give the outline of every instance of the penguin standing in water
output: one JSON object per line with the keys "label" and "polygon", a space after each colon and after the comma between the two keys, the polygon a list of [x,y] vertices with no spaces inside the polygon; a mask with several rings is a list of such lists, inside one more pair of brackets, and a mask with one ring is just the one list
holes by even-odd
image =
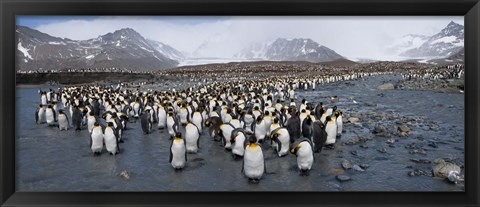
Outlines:
{"label": "penguin standing in water", "polygon": [[173,111],[169,111],[168,113],[166,122],[169,135],[170,135],[170,139],[173,139],[175,135],[179,130],[179,128],[178,124],[179,124],[177,120],[174,116]]}
{"label": "penguin standing in water", "polygon": [[278,128],[272,131],[270,137],[272,141],[272,145],[276,151],[279,157],[281,157],[287,155],[289,151],[290,147],[290,137],[289,133],[287,129],[282,127],[283,128]]}
{"label": "penguin standing in water", "polygon": [[333,148],[334,145],[336,141],[336,135],[337,131],[336,124],[331,118],[332,117],[328,116],[326,118],[325,130],[327,133],[327,139],[325,143],[329,148]]}
{"label": "penguin standing in water", "polygon": [[89,133],[91,133],[95,123],[96,123],[96,119],[94,115],[94,113],[95,112],[91,111],[88,116],[87,119],[87,126]]}
{"label": "penguin standing in water", "polygon": [[46,117],[45,116],[45,109],[43,104],[39,104],[39,105],[35,113],[35,119],[37,124],[41,124],[45,122]]}
{"label": "penguin standing in water", "polygon": [[202,123],[204,122],[203,117],[201,113],[199,108],[196,108],[192,115],[191,116],[191,122],[195,125],[196,125],[200,132],[204,129],[203,128]]}
{"label": "penguin standing in water", "polygon": [[333,114],[335,114],[336,119],[335,119],[337,127],[337,134],[336,136],[338,137],[342,135],[343,127],[343,112],[339,111],[337,111]]}
{"label": "penguin standing in water", "polygon": [[261,178],[265,172],[265,167],[266,169],[263,153],[261,146],[257,144],[257,140],[255,136],[251,135],[249,138],[249,142],[248,143],[245,147],[243,160],[242,171],[247,178],[248,178],[250,182],[254,183],[258,183]]}
{"label": "penguin standing in water", "polygon": [[285,125],[287,130],[288,130],[290,135],[290,139],[292,143],[301,136],[300,122],[299,113],[294,110],[292,110],[292,112],[291,116],[287,121],[286,125]]}
{"label": "penguin standing in water", "polygon": [[253,131],[256,138],[259,143],[263,143],[264,140],[267,135],[266,126],[266,124],[263,115],[259,115],[254,123],[253,125],[252,123],[252,131]]}
{"label": "penguin standing in water", "polygon": [[115,130],[113,122],[108,122],[108,124],[106,128],[105,129],[104,136],[104,140],[107,151],[112,155],[116,155],[120,150],[118,141],[118,137],[117,130]]}
{"label": "penguin standing in water", "polygon": [[68,118],[62,109],[60,109],[59,112],[58,119],[58,123],[60,131],[63,130],[68,130],[69,126],[69,122]]}
{"label": "penguin standing in water", "polygon": [[247,133],[244,129],[240,128],[235,128],[237,129],[233,130],[231,136],[230,141],[232,144],[232,154],[234,159],[236,160],[243,157],[246,143],[248,141],[246,137],[247,137]]}
{"label": "penguin standing in water", "polygon": [[188,153],[197,153],[197,152],[199,148],[199,139],[201,132],[196,125],[190,122],[186,125],[185,141],[186,143],[186,149]]}
{"label": "penguin standing in water", "polygon": [[304,175],[308,176],[311,168],[313,164],[314,160],[313,147],[311,141],[308,139],[304,138],[298,140],[293,144],[290,152],[295,155],[296,155],[297,159],[297,164],[298,168],[300,171],[300,175]]}
{"label": "penguin standing in water", "polygon": [[141,119],[141,126],[144,133],[145,134],[149,134],[151,132],[153,123],[152,122],[151,115],[150,113],[151,109],[147,109],[146,108],[145,113],[142,114]]}
{"label": "penguin standing in water", "polygon": [[183,126],[187,126],[185,125],[187,124],[189,120],[188,115],[189,117],[188,111],[186,107],[186,105],[184,102],[181,106],[181,107],[178,112],[178,120],[179,120],[181,125]]}
{"label": "penguin standing in water", "polygon": [[77,130],[81,130],[82,122],[83,114],[82,116],[82,112],[76,105],[73,107],[72,116],[72,124],[76,131]]}
{"label": "penguin standing in water", "polygon": [[46,108],[45,113],[46,121],[49,126],[53,126],[55,123],[56,121],[57,123],[56,113],[52,106],[53,105],[48,105],[47,110]]}
{"label": "penguin standing in water", "polygon": [[312,122],[313,122],[310,116],[308,116],[303,120],[302,125],[302,133],[303,137],[307,138],[311,140],[311,138],[313,134]]}
{"label": "penguin standing in water", "polygon": [[231,136],[232,132],[235,128],[234,126],[228,123],[226,124],[221,124],[218,129],[217,135],[218,135],[221,137],[223,146],[227,150],[231,150]]}
{"label": "penguin standing in water", "polygon": [[158,122],[157,125],[158,129],[164,129],[166,126],[167,113],[164,107],[162,106],[161,105],[158,109],[158,114],[157,112],[158,116],[157,118]]}
{"label": "penguin standing in water", "polygon": [[100,155],[100,154],[103,149],[103,144],[104,135],[103,130],[102,128],[98,122],[95,122],[90,133],[91,138],[90,143],[91,149],[95,156],[96,155]]}
{"label": "penguin standing in water", "polygon": [[218,136],[217,135],[218,129],[222,123],[222,121],[220,117],[209,117],[205,122],[205,126],[208,127],[208,131],[210,136],[216,141],[220,141]]}
{"label": "penguin standing in water", "polygon": [[170,155],[169,162],[175,170],[180,170],[184,168],[186,164],[187,160],[187,155],[186,144],[185,140],[181,137],[181,132],[176,132],[175,137],[172,141],[170,148]]}
{"label": "penguin standing in water", "polygon": [[312,125],[313,129],[312,143],[313,143],[315,153],[320,153],[324,144],[326,141],[328,136],[326,131],[325,130],[325,124],[319,121],[315,121]]}

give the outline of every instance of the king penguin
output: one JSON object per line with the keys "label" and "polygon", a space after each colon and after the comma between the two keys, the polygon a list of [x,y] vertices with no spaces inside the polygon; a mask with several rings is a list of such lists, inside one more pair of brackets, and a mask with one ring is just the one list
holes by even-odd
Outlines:
{"label": "king penguin", "polygon": [[180,170],[184,168],[186,164],[187,160],[187,155],[186,144],[185,140],[181,137],[181,132],[176,132],[175,137],[172,141],[170,148],[170,155],[169,162],[175,170]]}
{"label": "king penguin", "polygon": [[105,129],[104,136],[104,140],[107,151],[112,155],[116,155],[120,150],[118,140],[118,136],[117,132],[114,128],[114,126],[113,122],[108,122],[107,126]]}
{"label": "king penguin", "polygon": [[258,183],[261,178],[265,172],[265,167],[266,169],[263,153],[261,146],[257,144],[257,140],[255,136],[251,135],[249,138],[249,143],[245,146],[244,155],[242,169],[244,175],[248,178],[250,182],[254,183]]}
{"label": "king penguin", "polygon": [[97,122],[95,122],[92,128],[90,135],[91,136],[90,143],[91,149],[95,156],[96,155],[100,155],[100,154],[103,149],[103,141],[104,137],[103,130],[99,123]]}
{"label": "king penguin", "polygon": [[158,129],[164,129],[166,126],[167,113],[165,107],[164,107],[160,105],[158,109],[158,114],[157,112],[158,116],[157,119],[158,121],[157,125]]}
{"label": "king penguin", "polygon": [[179,130],[178,122],[173,113],[173,111],[169,111],[168,113],[166,122],[169,135],[170,135],[170,139],[173,139],[175,135]]}
{"label": "king penguin", "polygon": [[263,143],[264,140],[267,135],[266,123],[264,119],[263,115],[259,115],[256,119],[256,120],[252,126],[252,131],[253,131],[256,138],[259,143]]}
{"label": "king penguin", "polygon": [[69,122],[68,118],[62,109],[59,110],[58,121],[59,129],[62,130],[68,130],[69,126]]}
{"label": "king penguin", "polygon": [[276,151],[279,157],[282,157],[288,154],[290,147],[290,136],[288,130],[285,128],[281,127],[272,131],[270,137],[273,143],[272,144],[272,145]]}
{"label": "king penguin", "polygon": [[325,144],[329,146],[329,147],[333,147],[336,141],[336,134],[337,132],[336,123],[332,120],[330,116],[327,116],[326,119],[326,124],[325,130],[327,133],[327,139]]}
{"label": "king penguin", "polygon": [[247,133],[244,129],[240,128],[235,128],[237,129],[233,130],[231,136],[230,141],[232,144],[232,154],[234,159],[237,160],[243,157],[245,148],[244,147],[246,143],[248,140],[246,139],[247,135]]}
{"label": "king penguin", "polygon": [[83,118],[82,111],[76,105],[73,107],[72,116],[72,124],[76,131],[77,130],[81,130],[82,118]]}
{"label": "king penguin", "polygon": [[96,123],[96,119],[94,115],[94,113],[95,112],[91,111],[88,116],[87,119],[87,126],[89,133],[91,133],[95,123]]}
{"label": "king penguin", "polygon": [[49,126],[53,126],[57,121],[56,114],[55,110],[54,110],[52,105],[48,105],[47,110],[46,108],[45,113],[46,121]]}
{"label": "king penguin", "polygon": [[186,125],[185,134],[186,149],[188,153],[197,153],[197,152],[199,148],[199,143],[200,139],[199,139],[201,132],[198,127],[194,124],[190,122]]}
{"label": "king penguin", "polygon": [[337,135],[336,135],[337,137],[342,135],[343,127],[343,112],[339,111],[337,111],[335,112],[336,120],[335,119],[337,126]]}
{"label": "king penguin", "polygon": [[312,141],[314,148],[314,152],[316,153],[320,153],[322,149],[322,148],[326,141],[328,136],[326,131],[325,130],[325,124],[319,121],[315,121],[314,123],[313,121],[313,132]]}
{"label": "king penguin", "polygon": [[297,159],[297,164],[298,168],[300,171],[300,175],[304,175],[308,176],[311,168],[313,164],[314,160],[313,147],[311,141],[308,139],[305,138],[297,140],[292,146],[291,151],[292,154],[296,155]]}
{"label": "king penguin", "polygon": [[151,113],[151,109],[147,109],[144,111],[146,112],[141,115],[141,126],[144,133],[145,134],[149,134],[151,131],[153,123],[152,124]]}
{"label": "king penguin", "polygon": [[296,139],[300,138],[301,134],[300,123],[299,113],[295,111],[297,110],[292,110],[292,112],[291,116],[287,121],[286,125],[285,125],[288,131],[289,131],[290,137],[291,142],[295,141]]}
{"label": "king penguin", "polygon": [[39,105],[35,113],[35,119],[37,124],[41,124],[44,123],[46,118],[45,117],[45,109],[43,104],[39,104]]}

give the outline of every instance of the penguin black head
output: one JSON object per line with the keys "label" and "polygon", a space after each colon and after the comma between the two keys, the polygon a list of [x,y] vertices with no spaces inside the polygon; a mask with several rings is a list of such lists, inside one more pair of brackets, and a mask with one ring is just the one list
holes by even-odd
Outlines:
{"label": "penguin black head", "polygon": [[108,122],[107,126],[109,127],[113,127],[114,125],[114,123],[112,122]]}
{"label": "penguin black head", "polygon": [[319,126],[320,124],[320,128],[324,129],[325,127],[324,123],[320,123]]}
{"label": "penguin black head", "polygon": [[277,103],[281,103],[280,99],[277,99]]}
{"label": "penguin black head", "polygon": [[258,116],[256,121],[258,122],[256,123],[260,123],[262,121],[263,117],[264,116],[260,115]]}
{"label": "penguin black head", "polygon": [[49,105],[46,107],[52,109],[53,108],[52,105]]}
{"label": "penguin black head", "polygon": [[332,120],[330,116],[327,116],[326,118],[326,122],[328,122]]}
{"label": "penguin black head", "polygon": [[177,132],[175,135],[176,138],[178,139],[182,139],[182,133],[181,132]]}
{"label": "penguin black head", "polygon": [[306,100],[307,99],[302,99],[302,103],[305,104]]}
{"label": "penguin black head", "polygon": [[89,114],[90,116],[94,116],[94,112],[92,110]]}
{"label": "penguin black head", "polygon": [[271,114],[270,113],[269,111],[265,111],[265,115],[267,116]]}
{"label": "penguin black head", "polygon": [[255,105],[254,110],[259,110],[259,108],[260,107],[256,106]]}
{"label": "penguin black head", "polygon": [[334,114],[337,118],[340,114],[337,110]]}
{"label": "penguin black head", "polygon": [[306,113],[306,111],[307,110],[303,109],[302,108],[301,113]]}
{"label": "penguin black head", "polygon": [[227,110],[228,115],[229,114],[233,112],[232,111],[229,107]]}
{"label": "penguin black head", "polygon": [[249,143],[252,144],[256,144],[257,140],[257,138],[253,135],[252,134],[249,138]]}
{"label": "penguin black head", "polygon": [[333,109],[333,111],[337,110],[337,106],[334,106]]}
{"label": "penguin black head", "polygon": [[[99,122],[95,122],[94,125],[95,126],[100,126],[100,123]],[[112,125],[113,127],[113,122]]]}

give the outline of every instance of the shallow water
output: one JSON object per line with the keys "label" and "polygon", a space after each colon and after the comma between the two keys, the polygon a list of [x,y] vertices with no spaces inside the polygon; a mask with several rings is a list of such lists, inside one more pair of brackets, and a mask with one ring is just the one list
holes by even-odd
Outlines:
{"label": "shallow water", "polygon": [[[310,176],[300,176],[296,166],[296,157],[290,154],[279,159],[268,146],[264,146],[264,152],[267,172],[258,184],[250,184],[241,172],[242,161],[234,161],[230,152],[226,152],[218,142],[214,142],[204,131],[201,137],[199,154],[188,154],[187,165],[183,171],[177,172],[168,164],[170,142],[167,131],[155,129],[150,135],[143,135],[139,121],[129,124],[123,136],[125,142],[120,145],[121,153],[113,157],[104,151],[101,156],[93,156],[89,146],[89,135],[86,128],[81,131],[60,131],[56,128],[35,124],[34,114],[39,100],[36,87],[18,87],[16,93],[17,100],[16,117],[16,185],[17,191],[464,191],[463,186],[453,184],[427,176],[410,177],[407,173],[415,169],[430,171],[435,164],[422,164],[414,163],[409,159],[427,159],[432,161],[437,158],[456,158],[459,163],[464,163],[464,95],[440,93],[427,91],[405,91],[399,90],[379,91],[375,88],[384,82],[394,82],[399,76],[379,76],[362,80],[339,82],[318,87],[316,91],[297,91],[298,99],[304,98],[313,103],[323,101],[328,106],[332,106],[325,97],[337,95],[341,101],[335,104],[344,112],[345,120],[352,114],[367,112],[395,113],[408,118],[419,118],[424,120],[411,126],[410,136],[406,138],[392,136],[396,141],[393,149],[384,142],[389,138],[375,137],[371,132],[376,122],[360,116],[360,126],[344,123],[344,133],[333,150],[323,149],[321,153],[315,155],[315,161]],[[352,177],[350,181],[344,182],[338,181],[332,171],[333,167],[341,169],[341,162],[345,159],[354,164],[366,164],[370,166],[363,172],[347,170],[342,174]],[[405,145],[415,143],[426,149],[427,155],[409,153]],[[358,135],[371,139],[364,143],[353,145],[344,145],[346,141]],[[118,175],[125,170],[131,172],[131,180],[124,180]],[[431,131],[428,126],[432,121],[439,126],[440,131]],[[438,149],[427,145],[432,140],[438,143]],[[398,120],[392,120],[386,125],[395,127]],[[378,152],[382,148],[386,148],[386,153]]]}

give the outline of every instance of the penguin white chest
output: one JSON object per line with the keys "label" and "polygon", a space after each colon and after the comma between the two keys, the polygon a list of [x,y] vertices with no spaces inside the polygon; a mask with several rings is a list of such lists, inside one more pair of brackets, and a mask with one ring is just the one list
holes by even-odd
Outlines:
{"label": "penguin white chest", "polygon": [[59,114],[58,118],[58,122],[60,130],[68,130],[68,123],[69,125],[67,118],[65,114]]}
{"label": "penguin white chest", "polygon": [[51,125],[53,124],[55,119],[53,111],[53,109],[49,108],[48,107],[45,113],[46,119],[47,124]]}
{"label": "penguin white chest", "polygon": [[255,146],[247,146],[244,153],[244,168],[244,172],[247,177],[253,179],[259,179],[262,177],[265,168],[264,161],[263,153],[261,147],[257,145],[253,145]]}
{"label": "penguin white chest", "polygon": [[92,143],[91,148],[92,152],[101,152],[103,148],[103,136],[102,129],[99,127],[97,127],[93,129],[91,135],[91,139]]}
{"label": "penguin white chest", "polygon": [[312,148],[308,142],[303,142],[297,152],[297,165],[300,170],[310,170],[314,161]]}
{"label": "penguin white chest", "polygon": [[336,137],[337,129],[335,124],[334,121],[329,121],[326,126],[327,137],[326,144],[334,144],[336,140]]}
{"label": "penguin white chest", "polygon": [[186,162],[186,150],[183,138],[182,140],[175,139],[172,144],[171,151],[172,155],[171,163],[172,167],[177,168],[182,168],[185,166]]}
{"label": "penguin white chest", "polygon": [[166,111],[162,108],[160,108],[158,112],[158,126],[159,128],[164,127],[165,127],[166,123]]}
{"label": "penguin white chest", "polygon": [[91,132],[92,132],[93,127],[95,122],[96,122],[96,120],[94,116],[88,116],[87,121],[88,131]]}
{"label": "penguin white chest", "polygon": [[196,153],[198,150],[198,146],[199,134],[196,126],[192,124],[187,124],[186,129],[185,137],[186,145],[187,152],[191,152]]}
{"label": "penguin white chest", "polygon": [[244,142],[246,138],[243,133],[238,133],[236,137],[235,136],[235,141],[234,145],[232,149],[232,153],[239,156],[243,156],[244,154]]}
{"label": "penguin white chest", "polygon": [[112,128],[111,127],[107,127],[105,130],[104,138],[105,142],[105,144],[107,151],[113,154],[116,154],[117,150],[117,142],[116,137]]}
{"label": "penguin white chest", "polygon": [[254,134],[255,132],[255,135],[258,141],[263,140],[267,134],[265,121],[263,121],[258,124],[256,124]]}

